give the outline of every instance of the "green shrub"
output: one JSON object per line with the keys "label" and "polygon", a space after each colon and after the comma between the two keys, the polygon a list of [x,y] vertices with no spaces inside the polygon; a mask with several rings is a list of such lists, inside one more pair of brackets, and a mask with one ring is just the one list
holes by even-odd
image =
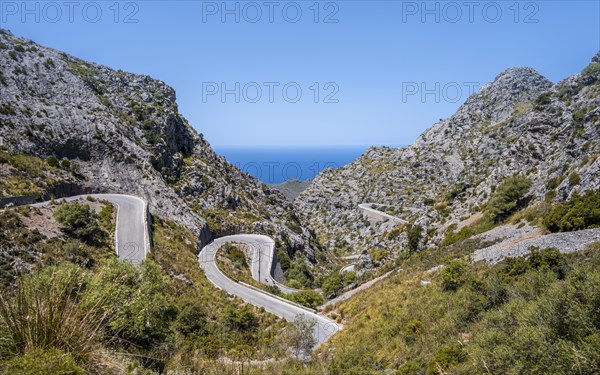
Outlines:
{"label": "green shrub", "polygon": [[488,202],[486,207],[488,216],[495,222],[499,222],[505,219],[513,212],[521,206],[532,184],[530,180],[523,176],[516,175],[506,178],[496,189],[494,195]]}
{"label": "green shrub", "polygon": [[467,357],[467,353],[461,349],[454,346],[446,346],[441,348],[440,348],[433,360],[430,363],[428,367],[428,374],[438,374],[444,372],[439,370],[444,370],[452,365],[456,365],[465,361]]}
{"label": "green shrub", "polygon": [[230,261],[238,268],[247,267],[246,257],[243,251],[233,244],[227,243],[221,248],[224,250],[225,254]]}
{"label": "green shrub", "polygon": [[588,191],[582,196],[576,194],[568,201],[560,203],[551,208],[543,218],[544,225],[552,232],[565,232],[600,227],[600,191]]}
{"label": "green shrub", "polygon": [[85,374],[84,370],[78,366],[72,355],[66,353],[54,348],[43,350],[36,349],[15,357],[9,360],[6,364],[4,368],[3,374],[10,375],[81,375]]}
{"label": "green shrub", "polygon": [[523,275],[531,270],[547,269],[553,271],[559,279],[562,279],[567,271],[566,261],[564,256],[557,248],[548,248],[540,251],[538,247],[530,247],[530,254],[525,258],[521,257],[515,258],[508,258],[503,261],[504,266],[501,270],[500,275],[512,277]]}
{"label": "green shrub", "polygon": [[47,160],[47,164],[51,167],[57,168],[59,167],[59,163],[58,159],[54,156],[49,156]]}
{"label": "green shrub", "polygon": [[344,287],[342,276],[337,272],[333,272],[329,277],[325,279],[321,287],[322,290],[325,296],[336,295],[338,291]]}
{"label": "green shrub", "polygon": [[[92,280],[90,288],[92,292],[87,300],[93,303],[98,300],[103,300],[106,309],[114,312],[108,325],[113,336],[124,341],[146,349],[160,344],[168,337],[171,323],[175,320],[177,313],[175,305],[166,298],[173,292],[165,276],[157,264],[148,259],[143,261],[139,267],[115,259],[101,268]],[[118,288],[113,287],[118,284]]]}
{"label": "green shrub", "polygon": [[600,353],[597,349],[600,344],[600,323],[597,312],[600,307],[600,274],[598,270],[599,253],[588,252],[585,256],[573,255],[572,259],[579,257],[573,268],[563,280],[548,272],[543,264],[539,270],[528,271],[511,284],[511,300],[498,309],[494,309],[483,314],[481,322],[474,327],[474,334],[468,345],[471,368],[463,373],[503,373],[542,374],[572,373],[574,368],[582,368],[582,373],[591,374],[600,372]]}
{"label": "green shrub", "polygon": [[324,297],[316,291],[312,290],[303,290],[298,292],[286,295],[286,298],[301,305],[306,306],[311,308],[315,308],[320,305],[322,305],[325,301]]}
{"label": "green shrub", "polygon": [[464,240],[473,236],[487,231],[493,228],[495,225],[493,221],[487,217],[484,217],[471,226],[467,226],[463,227],[457,232],[452,231],[455,229],[451,226],[442,243],[443,246],[449,246]]}
{"label": "green shrub", "polygon": [[347,271],[342,273],[342,277],[344,285],[348,285],[353,283],[356,281],[357,277],[356,278],[356,273],[351,271]]}
{"label": "green shrub", "polygon": [[415,341],[419,335],[423,333],[425,325],[421,320],[413,319],[405,325],[404,330],[404,337],[407,343],[411,343]]}
{"label": "green shrub", "polygon": [[107,233],[102,230],[98,222],[99,216],[87,205],[75,202],[61,204],[54,212],[54,216],[57,221],[65,226],[65,232],[92,245],[97,245],[107,237]]}
{"label": "green shrub", "polygon": [[60,163],[61,168],[67,170],[70,168],[71,164],[69,160],[65,159],[63,159]]}
{"label": "green shrub", "polygon": [[419,320],[411,320],[410,322],[406,324],[405,329],[405,333],[408,334],[419,334],[423,332],[424,328],[424,323]]}
{"label": "green shrub", "polygon": [[457,290],[466,280],[466,276],[470,266],[465,260],[455,259],[448,262],[445,267],[441,269],[442,289],[445,290]]}
{"label": "green shrub", "polygon": [[579,184],[581,181],[580,175],[575,172],[574,172],[569,175],[569,182],[570,186],[574,186]]}
{"label": "green shrub", "polygon": [[286,250],[282,247],[277,246],[277,250],[278,260],[281,267],[282,271],[286,271],[290,268],[291,264],[291,260]]}
{"label": "green shrub", "polygon": [[397,227],[396,227],[389,232],[387,234],[387,238],[391,240],[393,240],[398,237],[401,233],[403,228],[403,226],[399,226]]}
{"label": "green shrub", "polygon": [[547,92],[544,92],[537,97],[535,101],[536,106],[543,106],[547,105],[551,103],[551,94]]}
{"label": "green shrub", "polygon": [[546,184],[546,188],[550,190],[554,190],[555,189],[559,186],[562,181],[563,180],[559,177],[555,177],[550,179],[549,179]]}
{"label": "green shrub", "polygon": [[186,337],[196,334],[201,334],[205,332],[207,324],[207,316],[204,305],[201,301],[195,299],[192,299],[181,302],[180,310],[174,323],[174,329]]}
{"label": "green shrub", "polygon": [[378,262],[384,259],[388,252],[387,249],[383,248],[377,248],[371,251],[371,259],[374,261]]}
{"label": "green shrub", "polygon": [[292,261],[291,266],[288,270],[284,273],[289,285],[298,288],[310,288],[313,283],[313,276],[310,271],[308,267],[305,263],[303,259],[298,257]]}
{"label": "green shrub", "polygon": [[244,304],[240,306],[228,305],[225,311],[224,316],[224,323],[229,329],[245,332],[251,331],[255,331],[258,327],[258,319],[249,306]]}
{"label": "green shrub", "polygon": [[407,246],[410,253],[418,252],[419,248],[419,244],[421,240],[422,236],[423,226],[411,224],[407,226],[407,233],[408,241]]}

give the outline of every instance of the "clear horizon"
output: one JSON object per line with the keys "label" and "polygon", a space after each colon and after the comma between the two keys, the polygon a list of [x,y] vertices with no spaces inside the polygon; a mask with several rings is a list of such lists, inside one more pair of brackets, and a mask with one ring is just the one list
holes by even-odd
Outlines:
{"label": "clear horizon", "polygon": [[337,2],[299,2],[274,2],[275,8],[269,9],[256,2],[215,2],[197,1],[171,2],[166,7],[164,1],[76,2],[72,11],[59,3],[4,1],[1,6],[1,26],[17,35],[96,63],[161,79],[176,90],[180,111],[214,147],[235,146],[243,147],[303,146],[407,145],[438,120],[452,115],[471,93],[492,80],[501,72],[512,66],[530,66],[555,83],[581,71],[600,48],[600,6],[598,1],[570,1],[472,2],[472,8],[460,2],[355,1]]}

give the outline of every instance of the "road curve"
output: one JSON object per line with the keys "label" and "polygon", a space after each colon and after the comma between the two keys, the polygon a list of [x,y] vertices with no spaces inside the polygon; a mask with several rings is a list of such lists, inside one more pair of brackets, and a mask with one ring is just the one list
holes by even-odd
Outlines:
{"label": "road curve", "polygon": [[[339,325],[326,317],[317,314],[309,310],[287,302],[284,300],[240,284],[230,279],[219,270],[216,264],[216,252],[223,245],[228,242],[237,242],[246,243],[252,246],[256,246],[256,243],[268,244],[264,237],[272,241],[268,236],[242,234],[219,238],[202,248],[198,256],[200,266],[204,271],[207,278],[210,281],[218,288],[238,297],[244,301],[258,307],[262,307],[267,311],[286,320],[291,322],[299,315],[303,315],[308,319],[314,319],[316,323],[313,335],[317,342],[317,347],[342,328]],[[269,272],[272,259],[264,260],[261,258],[268,258],[261,255],[260,263],[266,263],[260,266],[261,273],[268,268]],[[265,249],[271,246],[264,246]],[[260,277],[264,279],[262,273]]]}
{"label": "road curve", "polygon": [[372,208],[372,204],[373,205],[378,203],[363,203],[358,205],[359,210],[363,212],[367,216],[372,219],[379,221],[385,220],[389,220],[395,222],[399,224],[403,224],[407,223],[407,221],[378,210]]}
{"label": "road curve", "polygon": [[275,258],[275,243],[273,239],[265,235],[249,234],[241,234],[237,235],[233,235],[221,238],[227,239],[226,242],[236,242],[248,245],[252,260],[250,266],[253,279],[263,284],[274,286],[278,287],[282,293],[287,294],[298,292],[298,289],[291,288],[284,285],[275,280],[272,273],[273,269],[273,262]]}
{"label": "road curve", "polygon": [[[80,199],[85,199],[89,196],[99,200],[105,200],[117,205],[117,215],[115,235],[115,250],[119,259],[130,262],[134,264],[138,264],[144,259],[150,250],[150,240],[149,227],[147,221],[147,209],[146,202],[141,198],[135,196],[119,194],[87,194],[63,198],[55,201],[74,201]],[[32,205],[32,207],[41,207],[49,204],[52,201],[40,202]]]}

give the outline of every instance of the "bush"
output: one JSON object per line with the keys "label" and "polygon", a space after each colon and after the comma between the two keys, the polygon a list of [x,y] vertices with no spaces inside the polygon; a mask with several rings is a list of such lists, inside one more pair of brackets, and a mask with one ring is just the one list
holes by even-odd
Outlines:
{"label": "bush", "polygon": [[532,184],[530,180],[523,176],[516,175],[511,177],[506,178],[497,188],[494,195],[487,204],[487,213],[492,221],[499,222],[505,219],[523,204],[524,199]]}
{"label": "bush", "polygon": [[337,295],[337,292],[344,287],[342,276],[337,272],[330,275],[327,279],[325,279],[321,287],[324,294],[328,297],[332,295]]}
{"label": "bush", "polygon": [[423,333],[425,325],[422,321],[415,319],[408,322],[404,328],[404,337],[407,343],[411,343],[415,341],[417,337]]}
{"label": "bush", "polygon": [[74,202],[72,203],[63,203],[55,210],[54,215],[55,219],[66,227],[65,232],[91,245],[97,245],[107,237],[107,233],[102,230],[98,222],[98,215],[87,205]]}
{"label": "bush", "polygon": [[312,290],[303,290],[298,292],[287,295],[286,298],[289,300],[310,308],[315,308],[320,305],[322,305],[325,301],[324,297],[316,291]]}
{"label": "bush", "polygon": [[387,237],[388,239],[393,240],[399,236],[402,231],[403,227],[401,226],[397,226],[399,227],[396,227],[389,232],[388,231]]}
{"label": "bush", "polygon": [[247,267],[246,258],[244,252],[234,245],[230,243],[226,243],[223,248],[228,259],[238,268]]}
{"label": "bush", "polygon": [[442,242],[442,246],[449,246],[478,234],[485,232],[493,228],[495,225],[493,221],[487,217],[484,217],[471,226],[465,226],[461,228],[458,232],[454,232],[452,227],[450,227],[448,232]]}
{"label": "bush", "polygon": [[452,365],[455,365],[463,362],[467,359],[467,354],[462,349],[451,346],[447,346],[441,348],[437,353],[433,360],[430,363],[428,367],[428,374],[437,374],[441,373],[439,369],[443,370],[446,369]]}
{"label": "bush", "polygon": [[448,262],[441,272],[442,284],[442,289],[447,291],[452,290],[457,290],[466,280],[466,276],[470,266],[465,260],[455,259]]}
{"label": "bush", "polygon": [[412,253],[419,251],[419,246],[422,236],[423,227],[419,225],[412,224],[407,226],[407,232],[408,242],[407,244],[409,252]]}
{"label": "bush", "polygon": [[284,248],[277,246],[277,250],[278,260],[281,267],[282,271],[286,271],[290,268],[291,264],[291,260],[287,252]]}
{"label": "bush", "polygon": [[88,300],[92,303],[98,300],[103,300],[106,309],[114,312],[108,325],[114,337],[142,348],[149,348],[157,346],[165,340],[169,333],[171,323],[175,320],[177,313],[176,306],[166,298],[174,292],[166,280],[168,280],[156,263],[147,259],[138,266],[116,260],[107,264],[99,270],[93,279],[90,286],[91,293]]}
{"label": "bush", "polygon": [[60,163],[61,168],[66,170],[70,169],[71,165],[70,161],[66,159],[63,159]]}
{"label": "bush", "polygon": [[551,94],[547,92],[541,94],[536,98],[535,102],[536,106],[544,106],[550,104],[552,100],[551,99]]}
{"label": "bush", "polygon": [[563,202],[551,208],[543,219],[544,225],[552,232],[565,232],[600,227],[600,190],[586,192],[583,196],[576,194],[568,201]]}
{"label": "bush", "polygon": [[419,320],[413,320],[406,324],[405,329],[405,334],[419,334],[423,332],[424,328],[424,323]]}
{"label": "bush", "polygon": [[19,356],[12,358],[5,366],[3,374],[12,375],[46,375],[50,374],[65,375],[82,375],[86,372],[79,366],[71,355],[54,348],[52,349],[42,350],[36,349]]}
{"label": "bush", "polygon": [[562,279],[567,271],[566,261],[563,254],[556,248],[548,248],[540,251],[538,247],[531,247],[529,256],[526,258],[507,258],[504,262],[505,266],[501,271],[501,275],[513,277],[522,275],[531,270],[548,269],[554,272],[559,279]]}
{"label": "bush", "polygon": [[59,167],[59,163],[58,159],[54,156],[51,156],[47,158],[47,164],[51,167],[57,168]]}
{"label": "bush", "polygon": [[206,330],[207,318],[203,303],[197,300],[191,299],[181,303],[181,307],[174,325],[175,330],[182,334],[185,337],[195,334],[202,334]]}
{"label": "bush", "polygon": [[292,329],[287,332],[286,339],[287,343],[292,347],[295,353],[296,357],[305,357],[309,356],[317,342],[313,334],[314,327],[318,323],[312,319],[306,319],[303,314],[298,314],[295,318],[293,324]]}
{"label": "bush", "polygon": [[580,175],[575,172],[574,172],[569,175],[569,182],[570,186],[574,186],[579,184],[581,181]]}
{"label": "bush", "polygon": [[347,271],[342,273],[342,277],[344,285],[348,285],[354,283],[356,280],[356,273],[351,271]]}
{"label": "bush", "polygon": [[511,300],[499,308],[485,313],[476,328],[469,344],[469,355],[472,359],[471,370],[464,373],[503,373],[542,374],[572,373],[574,368],[581,368],[584,374],[600,373],[600,353],[597,348],[600,343],[600,322],[597,311],[600,306],[600,274],[598,270],[598,253],[587,252],[582,258],[580,254],[569,256],[573,259],[580,257],[576,263],[571,263],[574,268],[562,281],[546,271],[543,264],[539,271],[533,270],[528,272],[517,281],[511,283]]}
{"label": "bush", "polygon": [[313,282],[313,276],[310,271],[308,267],[303,260],[303,259],[298,257],[292,261],[291,266],[288,270],[284,273],[289,285],[298,288],[308,288],[312,286]]}
{"label": "bush", "polygon": [[243,332],[254,331],[258,328],[258,319],[251,309],[248,305],[242,305],[237,307],[233,305],[228,305],[225,311],[224,318],[224,322],[227,327],[231,329]]}

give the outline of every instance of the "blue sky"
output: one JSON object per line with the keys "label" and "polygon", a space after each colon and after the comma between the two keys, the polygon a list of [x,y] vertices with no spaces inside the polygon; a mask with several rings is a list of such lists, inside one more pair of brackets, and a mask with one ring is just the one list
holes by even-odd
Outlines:
{"label": "blue sky", "polygon": [[[583,69],[600,48],[599,1],[445,2],[363,1],[314,2],[267,2],[139,1],[74,2],[71,23],[69,9],[61,2],[27,2],[24,10],[22,1],[3,1],[0,5],[2,27],[18,35],[91,61],[161,79],[176,89],[180,110],[213,145],[399,145],[411,143],[420,133],[439,119],[450,116],[466,98],[470,87],[483,85],[510,66],[531,66],[554,82]],[[235,94],[220,95],[223,88],[235,92],[237,82],[239,86],[239,103]]]}

